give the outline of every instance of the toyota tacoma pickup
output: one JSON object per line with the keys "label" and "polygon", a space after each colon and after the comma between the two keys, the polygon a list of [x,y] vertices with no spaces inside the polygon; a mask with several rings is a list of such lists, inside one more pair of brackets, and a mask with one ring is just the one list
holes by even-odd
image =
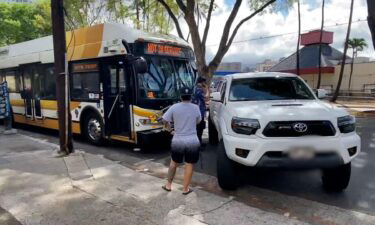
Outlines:
{"label": "toyota tacoma pickup", "polygon": [[345,110],[321,100],[325,95],[324,90],[317,90],[316,94],[299,76],[285,73],[245,73],[226,76],[218,92],[212,92],[209,113],[209,140],[211,144],[219,144],[217,162],[217,174],[220,187],[229,190],[237,189],[239,182],[239,173],[245,167],[279,168],[298,169],[321,169],[323,187],[330,191],[342,191],[348,186],[351,173],[351,162],[360,152],[360,138],[356,132],[355,118]]}

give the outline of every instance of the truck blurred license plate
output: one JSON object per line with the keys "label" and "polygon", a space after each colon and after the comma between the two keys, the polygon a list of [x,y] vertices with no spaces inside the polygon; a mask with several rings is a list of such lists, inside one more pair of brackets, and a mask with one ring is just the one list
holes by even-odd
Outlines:
{"label": "truck blurred license plate", "polygon": [[300,160],[306,160],[314,158],[315,154],[313,150],[314,149],[304,148],[295,148],[289,151],[289,156],[291,159]]}

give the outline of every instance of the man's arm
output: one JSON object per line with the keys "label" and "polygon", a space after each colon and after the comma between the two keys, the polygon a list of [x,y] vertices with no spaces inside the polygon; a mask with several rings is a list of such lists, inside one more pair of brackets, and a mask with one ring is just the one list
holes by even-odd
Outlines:
{"label": "man's arm", "polygon": [[200,110],[198,106],[196,104],[195,107],[196,105],[195,109],[196,119],[196,123],[199,124],[201,122],[202,118]]}
{"label": "man's arm", "polygon": [[163,114],[162,121],[164,126],[166,130],[171,131],[171,124],[170,124],[173,120],[173,107],[170,107],[164,115]]}

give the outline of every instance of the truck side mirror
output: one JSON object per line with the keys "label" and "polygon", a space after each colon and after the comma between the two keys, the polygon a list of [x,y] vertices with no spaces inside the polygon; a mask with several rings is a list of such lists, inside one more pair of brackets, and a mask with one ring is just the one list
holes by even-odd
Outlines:
{"label": "truck side mirror", "polygon": [[138,58],[134,61],[134,65],[137,73],[141,73],[142,74],[147,72],[148,71],[148,67],[147,62],[143,57],[140,57]]}
{"label": "truck side mirror", "polygon": [[316,93],[318,98],[321,99],[323,99],[327,97],[327,91],[324,89],[317,89]]}
{"label": "truck side mirror", "polygon": [[212,101],[221,102],[222,101],[221,98],[221,93],[219,92],[213,92],[212,94],[211,92],[210,98]]}

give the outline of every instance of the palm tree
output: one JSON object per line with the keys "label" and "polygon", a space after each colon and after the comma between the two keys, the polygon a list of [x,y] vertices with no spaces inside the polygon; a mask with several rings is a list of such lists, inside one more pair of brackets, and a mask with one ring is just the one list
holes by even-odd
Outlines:
{"label": "palm tree", "polygon": [[298,18],[298,37],[297,42],[296,59],[296,71],[297,75],[300,75],[300,55],[299,48],[300,44],[301,28],[301,22],[300,5],[300,0],[297,0],[297,4]]}
{"label": "palm tree", "polygon": [[342,57],[341,67],[340,71],[339,78],[335,92],[331,100],[333,102],[335,102],[337,100],[339,93],[342,81],[345,65],[346,60],[347,56],[346,57],[348,47],[348,43],[350,35],[352,19],[353,11],[354,0],[351,0],[351,3],[349,20],[347,32],[344,46],[343,59]]}
{"label": "palm tree", "polygon": [[319,72],[318,76],[317,89],[319,89],[321,84],[321,63],[322,47],[322,42],[321,44],[323,37],[324,20],[324,14],[325,0],[322,0],[322,6],[321,23],[321,31],[320,36],[319,51],[318,60]]}
{"label": "palm tree", "polygon": [[363,51],[365,47],[367,47],[368,46],[365,40],[366,39],[360,38],[352,38],[354,39],[349,39],[348,43],[348,47],[352,49],[352,54],[351,69],[349,79],[348,89],[350,92],[352,76],[354,68],[354,59],[356,58],[359,51]]}

